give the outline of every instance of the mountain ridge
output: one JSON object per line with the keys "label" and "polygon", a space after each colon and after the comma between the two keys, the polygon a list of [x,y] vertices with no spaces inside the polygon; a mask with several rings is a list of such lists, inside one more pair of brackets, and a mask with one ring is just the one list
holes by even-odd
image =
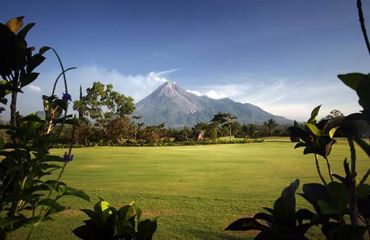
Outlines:
{"label": "mountain ridge", "polygon": [[190,92],[185,90],[173,82],[167,81],[156,89],[150,94],[135,105],[136,109],[132,115],[142,116],[142,121],[147,125],[156,125],[164,122],[166,127],[174,127],[174,128],[187,126],[190,127],[201,121],[208,122],[212,119],[213,115],[219,112],[227,112],[235,116],[240,123],[253,123],[260,124],[271,118],[281,124],[290,124],[292,121],[281,116],[277,116],[267,112],[261,108],[252,104],[236,102],[229,98],[213,99],[206,96],[198,96]]}

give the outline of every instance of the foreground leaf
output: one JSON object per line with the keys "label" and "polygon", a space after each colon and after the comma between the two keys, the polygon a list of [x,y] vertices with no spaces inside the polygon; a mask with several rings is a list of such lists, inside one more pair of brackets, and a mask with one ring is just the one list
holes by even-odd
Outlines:
{"label": "foreground leaf", "polygon": [[356,91],[360,83],[365,79],[367,75],[360,73],[349,73],[347,74],[339,74],[338,77],[344,84]]}
{"label": "foreground leaf", "polygon": [[314,123],[316,122],[316,118],[318,114],[321,107],[321,105],[320,105],[316,107],[312,110],[310,119],[306,122],[310,123]]}
{"label": "foreground leaf", "polygon": [[157,222],[156,220],[152,221],[148,219],[145,220],[138,223],[138,231],[136,236],[137,238],[137,240],[151,240],[153,235],[157,229]]}
{"label": "foreground leaf", "polygon": [[21,29],[17,35],[22,38],[25,39],[27,34],[31,28],[36,24],[34,23],[30,23],[25,26],[25,27]]}
{"label": "foreground leaf", "polygon": [[74,189],[76,188],[69,187],[67,186],[64,191],[62,195],[63,196],[73,196],[78,197],[84,200],[89,201],[90,201],[90,199],[89,195],[84,192],[80,190]]}
{"label": "foreground leaf", "polygon": [[271,228],[269,228],[261,232],[256,236],[254,240],[307,240],[307,238],[302,234],[287,226],[275,226]]}
{"label": "foreground leaf", "polygon": [[276,223],[280,225],[286,225],[294,227],[296,224],[295,212],[296,206],[296,201],[295,194],[297,189],[299,185],[299,180],[297,179],[286,188],[283,191],[280,198],[277,199],[274,204],[273,213],[275,220]]}
{"label": "foreground leaf", "polygon": [[19,16],[21,17],[16,17],[9,20],[6,24],[10,31],[14,32],[12,33],[17,33],[20,28],[22,27],[23,23],[24,16]]}
{"label": "foreground leaf", "polygon": [[258,230],[262,230],[266,228],[267,227],[259,223],[256,219],[252,218],[241,218],[231,223],[225,230],[239,231]]}

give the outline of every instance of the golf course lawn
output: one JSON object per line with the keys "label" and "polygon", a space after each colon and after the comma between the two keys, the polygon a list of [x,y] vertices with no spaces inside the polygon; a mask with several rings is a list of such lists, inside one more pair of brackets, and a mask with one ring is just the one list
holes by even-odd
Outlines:
{"label": "golf course lawn", "polygon": [[[100,196],[117,208],[134,200],[143,211],[143,217],[158,217],[158,229],[153,239],[247,239],[256,233],[236,233],[222,231],[228,224],[242,216],[251,216],[264,206],[271,207],[274,201],[280,194],[283,188],[298,178],[302,181],[299,190],[304,182],[319,182],[314,162],[313,155],[303,155],[303,149],[293,149],[294,144],[289,142],[287,138],[273,138],[261,143],[210,145],[163,147],[95,147],[74,149],[74,160],[67,166],[63,179],[69,185],[83,190],[91,196],[91,203],[75,198],[64,198],[63,203],[71,208],[56,215],[54,221],[43,223],[36,228],[31,239],[77,239],[72,233],[73,229],[80,225],[86,217],[79,209],[92,207]],[[345,141],[341,139],[334,147],[330,158],[333,172],[341,174],[344,157],[351,157]],[[358,147],[358,172],[361,177],[370,164],[368,157]],[[28,229],[21,229],[11,234],[10,239],[24,239]],[[322,172],[326,173],[325,160],[320,158]],[[306,206],[301,197],[297,195],[298,206]],[[54,149],[53,153],[62,155],[66,149]]]}

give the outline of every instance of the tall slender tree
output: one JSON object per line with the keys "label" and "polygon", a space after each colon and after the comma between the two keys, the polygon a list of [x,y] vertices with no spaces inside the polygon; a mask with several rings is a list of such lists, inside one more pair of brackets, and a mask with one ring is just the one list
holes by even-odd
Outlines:
{"label": "tall slender tree", "polygon": [[228,128],[230,141],[231,141],[232,135],[232,124],[235,120],[237,118],[233,116],[229,113],[223,112],[218,112],[218,113],[214,115],[213,120],[212,118],[211,122],[216,123],[220,126],[227,125]]}
{"label": "tall slender tree", "polygon": [[76,109],[78,112],[78,116],[79,120],[84,120],[84,99],[82,91],[82,87],[80,84],[80,88],[79,101],[77,106],[76,104]]}
{"label": "tall slender tree", "polygon": [[276,121],[272,118],[271,118],[266,122],[264,122],[264,125],[267,129],[269,133],[269,136],[272,136],[275,129],[278,125]]}

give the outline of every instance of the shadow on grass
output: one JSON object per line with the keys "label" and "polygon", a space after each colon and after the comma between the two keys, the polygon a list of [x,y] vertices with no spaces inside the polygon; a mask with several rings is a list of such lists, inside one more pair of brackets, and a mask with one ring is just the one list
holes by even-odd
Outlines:
{"label": "shadow on grass", "polygon": [[251,240],[254,238],[252,237],[248,236],[247,237],[245,232],[233,232],[227,231],[229,232],[224,231],[222,232],[218,232],[203,230],[193,230],[192,228],[192,235],[196,237],[196,238],[211,239],[231,240]]}

